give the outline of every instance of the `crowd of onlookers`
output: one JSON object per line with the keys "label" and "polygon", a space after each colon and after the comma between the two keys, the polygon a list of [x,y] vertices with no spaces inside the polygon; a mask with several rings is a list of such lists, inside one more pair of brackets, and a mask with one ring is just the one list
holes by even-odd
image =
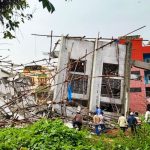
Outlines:
{"label": "crowd of onlookers", "polygon": [[[140,128],[142,123],[141,118],[139,116],[138,112],[130,112],[128,116],[126,118],[124,114],[121,114],[121,115],[118,120],[118,124],[121,130],[124,132],[129,128],[131,129],[131,133],[133,134],[137,133],[137,128]],[[104,113],[100,107],[96,106],[96,111],[94,112],[93,119],[93,124],[95,127],[95,133],[98,135],[106,130],[104,118]],[[81,130],[83,117],[82,116],[80,112],[81,111],[77,111],[77,113],[74,118],[73,121],[73,127],[78,126],[79,130]],[[148,123],[149,125],[150,123],[150,109],[148,109],[145,114],[145,117],[144,122]]]}
{"label": "crowd of onlookers", "polygon": [[[99,135],[101,131],[102,132],[105,131],[106,127],[105,128],[104,118],[103,114],[104,114],[102,110],[97,106],[96,109],[95,113],[94,111],[93,119],[93,123],[95,127],[95,131],[97,135]],[[80,131],[81,130],[83,117],[82,116],[82,115],[79,110],[78,110],[73,120],[73,126],[75,129],[76,125]]]}
{"label": "crowd of onlookers", "polygon": [[[123,132],[127,131],[125,130],[129,128],[131,129],[131,133],[133,134],[137,133],[137,128],[140,128],[142,123],[141,118],[139,116],[138,112],[130,112],[128,117],[127,115],[127,119],[124,115],[123,113],[120,117],[119,116],[118,123],[120,128]],[[148,109],[145,114],[144,122],[146,122],[146,123],[150,124],[150,110]]]}
{"label": "crowd of onlookers", "polygon": [[130,112],[129,116],[126,118],[123,113],[122,115],[121,115],[118,120],[118,125],[119,123],[120,129],[124,132],[125,132],[127,128],[131,128],[131,132],[134,133],[136,133],[136,127],[137,123],[140,127],[141,124],[141,121],[139,117],[138,118],[138,113],[136,112],[137,113]]}

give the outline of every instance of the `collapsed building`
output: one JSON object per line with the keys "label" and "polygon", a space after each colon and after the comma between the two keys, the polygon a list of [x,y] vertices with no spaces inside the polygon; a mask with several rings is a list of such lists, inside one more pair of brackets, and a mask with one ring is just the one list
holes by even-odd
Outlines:
{"label": "collapsed building", "polygon": [[25,118],[24,113],[22,110],[24,109],[24,107],[34,104],[35,104],[35,100],[33,96],[31,94],[31,82],[29,78],[22,76],[20,75],[22,74],[13,74],[1,69],[1,71],[3,74],[1,72],[0,84],[0,118],[7,117],[5,118],[9,118],[13,116],[15,119],[15,117],[20,119]]}
{"label": "collapsed building", "polygon": [[[23,66],[23,72],[15,75],[2,69],[0,71],[0,116],[9,118],[10,117],[16,118],[21,120],[26,119],[46,116],[48,112],[47,102],[52,102],[54,108],[59,116],[64,115],[65,109],[69,110],[69,114],[67,111],[67,116],[76,112],[77,108],[71,106],[80,106],[85,108],[84,112],[95,111],[96,106],[100,106],[104,110],[106,115],[111,114],[127,113],[129,110],[131,102],[129,96],[131,95],[130,80],[135,78],[137,81],[137,76],[133,75],[133,68],[132,66],[149,70],[150,66],[149,64],[141,61],[133,61],[131,58],[133,51],[133,39],[125,38],[126,42],[119,42],[124,38],[116,39],[109,39],[110,41],[100,38],[99,39],[93,38],[63,36],[61,40],[58,59],[58,63],[56,72],[47,68],[41,66],[34,63],[34,65]],[[55,53],[58,51],[52,51],[51,55],[52,59],[57,57]],[[41,61],[47,61],[45,58]],[[51,65],[49,61],[47,65]],[[67,108],[65,102],[67,100],[67,101]],[[56,45],[60,43],[57,42]]]}
{"label": "collapsed building", "polygon": [[84,38],[78,37],[61,37],[61,44],[59,53],[57,73],[56,72],[55,82],[54,97],[53,101],[60,102],[67,98],[68,101],[68,88],[71,88],[71,101],[83,106],[87,107],[91,111],[95,111],[96,105],[100,106],[104,110],[107,112],[115,112],[119,113],[128,111],[128,103],[129,87],[130,69],[130,65],[129,61],[131,56],[131,46],[129,42],[125,45],[118,44],[118,40],[113,40],[110,42],[99,39],[93,39],[89,40]]}
{"label": "collapsed building", "polygon": [[[49,97],[47,93],[50,92],[49,84],[47,84],[47,79],[48,81],[47,75],[46,77],[41,75],[41,73],[37,74],[32,74],[32,76],[25,76],[24,73],[16,73],[14,74],[10,72],[0,69],[0,120],[10,119],[11,120],[23,120],[30,119],[32,120],[37,118],[43,116],[44,110],[45,112],[47,108],[47,104],[43,102],[50,99],[50,95],[49,93]],[[38,84],[35,89],[34,87],[33,89],[33,82],[32,77],[36,75],[37,78],[38,76]],[[42,106],[37,99],[39,99],[43,100]],[[43,97],[39,96],[41,94]],[[35,94],[36,95],[38,96],[36,98]]]}

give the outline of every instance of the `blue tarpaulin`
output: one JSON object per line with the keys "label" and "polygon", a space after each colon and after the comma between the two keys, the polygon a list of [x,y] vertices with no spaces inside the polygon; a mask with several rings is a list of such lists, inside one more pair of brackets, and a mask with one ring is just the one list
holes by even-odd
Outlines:
{"label": "blue tarpaulin", "polygon": [[68,101],[71,102],[72,100],[72,90],[70,82],[68,85]]}

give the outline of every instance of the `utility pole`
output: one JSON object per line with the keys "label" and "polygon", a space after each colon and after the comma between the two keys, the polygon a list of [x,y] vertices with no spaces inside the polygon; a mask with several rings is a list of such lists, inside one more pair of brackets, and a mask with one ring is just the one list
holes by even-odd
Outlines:
{"label": "utility pole", "polygon": [[126,117],[129,110],[130,93],[130,82],[131,66],[131,57],[132,45],[131,40],[128,40],[127,38],[126,43],[126,55],[125,59],[124,72],[124,82],[123,93],[122,106],[123,110],[122,108],[122,113],[126,114],[125,115]]}

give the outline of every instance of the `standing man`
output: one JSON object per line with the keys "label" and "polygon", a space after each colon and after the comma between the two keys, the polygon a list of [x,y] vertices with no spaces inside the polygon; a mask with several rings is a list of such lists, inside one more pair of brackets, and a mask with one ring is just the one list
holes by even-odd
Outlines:
{"label": "standing man", "polygon": [[50,118],[52,117],[52,101],[47,101],[47,108],[48,112],[47,113],[47,117]]}
{"label": "standing man", "polygon": [[81,130],[83,118],[79,111],[77,111],[77,113],[74,118],[73,121],[73,126],[75,129],[76,124],[78,126],[79,132]]}
{"label": "standing man", "polygon": [[138,112],[133,113],[135,114],[135,117],[137,121],[137,127],[140,128],[141,126],[141,119],[139,117]]}
{"label": "standing man", "polygon": [[127,124],[128,124],[125,116],[123,115],[125,114],[121,114],[121,115],[118,120],[118,123],[121,130],[125,133],[126,127],[127,129]]}
{"label": "standing man", "polygon": [[100,119],[100,123],[101,131],[104,132],[106,128],[106,126],[105,128],[104,118],[103,114],[101,114],[99,115]]}
{"label": "standing man", "polygon": [[145,114],[145,123],[146,121],[149,125],[150,123],[150,110],[148,108]]}
{"label": "standing man", "polygon": [[100,132],[98,128],[100,124],[100,119],[99,115],[95,114],[97,113],[95,111],[93,118],[93,122],[95,126],[95,132],[98,136],[100,133]]}
{"label": "standing man", "polygon": [[137,121],[135,117],[134,118],[134,113],[132,112],[131,111],[127,121],[128,123],[128,125],[131,129],[131,133],[133,134],[137,132],[136,129]]}

